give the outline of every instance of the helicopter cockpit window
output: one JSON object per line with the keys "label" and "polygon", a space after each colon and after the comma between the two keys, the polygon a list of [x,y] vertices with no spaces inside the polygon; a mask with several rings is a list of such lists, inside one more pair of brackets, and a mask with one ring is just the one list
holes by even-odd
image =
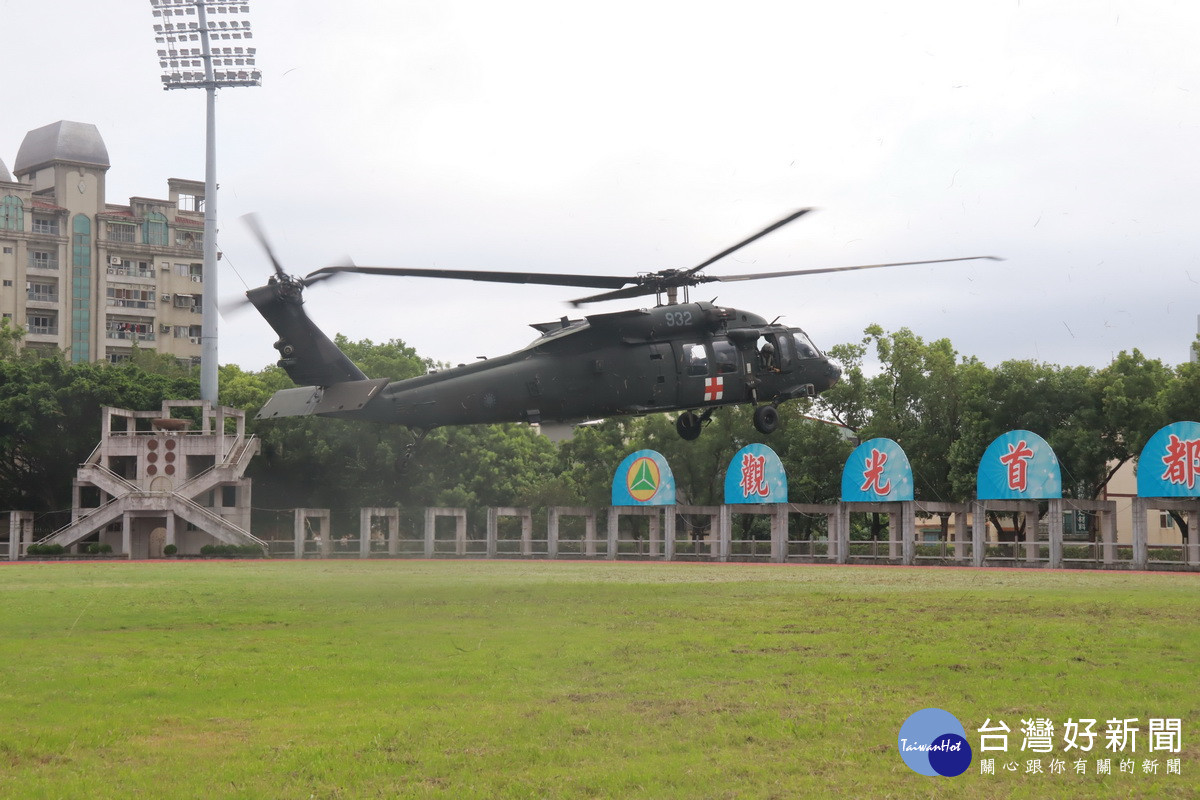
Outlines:
{"label": "helicopter cockpit window", "polygon": [[819,358],[820,354],[806,334],[800,331],[794,331],[793,334],[796,347],[797,353],[800,358]]}
{"label": "helicopter cockpit window", "polygon": [[737,372],[738,359],[736,346],[727,339],[713,339],[713,350],[718,374],[727,374]]}
{"label": "helicopter cockpit window", "polygon": [[708,357],[706,347],[701,343],[682,345],[682,356],[685,373],[693,376],[703,376],[709,373]]}

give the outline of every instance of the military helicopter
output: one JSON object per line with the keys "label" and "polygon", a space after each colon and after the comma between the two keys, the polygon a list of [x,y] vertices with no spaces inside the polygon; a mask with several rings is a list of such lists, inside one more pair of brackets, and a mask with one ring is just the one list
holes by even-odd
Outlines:
{"label": "military helicopter", "polygon": [[[696,440],[718,407],[752,403],[754,424],[765,435],[779,426],[778,406],[788,400],[813,397],[837,384],[841,374],[800,328],[781,325],[753,313],[708,302],[689,302],[688,289],[701,283],[744,281],[844,271],[986,259],[982,256],[718,276],[702,274],[703,269],[810,212],[801,208],[688,270],[666,269],[634,277],[361,266],[328,266],[300,278],[285,273],[256,220],[248,219],[276,271],[266,285],[247,291],[246,296],[280,337],[274,346],[282,356],[278,363],[300,387],[278,391],[260,410],[257,419],[315,415],[403,424],[421,436],[435,427],[508,422],[577,423],[611,416],[677,412],[676,430],[684,440]],[[314,284],[346,273],[565,286],[606,290],[571,301],[575,307],[604,301],[655,296],[656,306],[534,324],[539,337],[513,353],[400,381],[367,377],[309,318],[303,308],[303,291]]]}

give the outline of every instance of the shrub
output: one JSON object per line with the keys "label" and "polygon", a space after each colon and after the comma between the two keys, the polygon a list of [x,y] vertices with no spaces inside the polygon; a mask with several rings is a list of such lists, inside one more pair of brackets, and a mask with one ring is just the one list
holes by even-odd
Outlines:
{"label": "shrub", "polygon": [[258,558],[264,556],[261,548],[255,545],[208,544],[202,547],[200,551],[201,556],[225,558]]}
{"label": "shrub", "polygon": [[174,544],[167,544],[163,549],[163,555],[168,556],[174,556],[178,551],[178,547]]}

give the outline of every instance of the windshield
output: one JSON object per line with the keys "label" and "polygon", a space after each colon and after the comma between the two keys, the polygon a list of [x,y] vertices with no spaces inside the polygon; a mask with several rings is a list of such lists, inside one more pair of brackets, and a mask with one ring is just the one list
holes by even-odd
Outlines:
{"label": "windshield", "polygon": [[822,356],[819,351],[804,332],[799,330],[794,330],[793,333],[797,353],[799,358],[818,358]]}

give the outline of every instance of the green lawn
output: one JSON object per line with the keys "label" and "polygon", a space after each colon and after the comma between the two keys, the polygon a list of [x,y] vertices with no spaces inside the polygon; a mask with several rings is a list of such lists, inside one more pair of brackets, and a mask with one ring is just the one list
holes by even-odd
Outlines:
{"label": "green lawn", "polygon": [[[92,798],[635,797],[1195,797],[1200,780],[1200,575],[918,568],[684,564],[409,561],[251,561],[0,565],[0,797]],[[1072,717],[1140,719],[1136,774],[1094,774],[1026,774],[1019,720],[1035,716],[1063,722]],[[975,748],[984,719],[1004,719],[1013,730],[1008,758],[997,758],[997,775],[980,775],[979,757],[960,778],[929,778],[909,771],[897,753],[897,730],[910,713],[934,705],[960,718]],[[1149,718],[1182,718],[1182,754],[1146,753],[1145,730]],[[1166,775],[1166,758],[1181,758],[1181,775]],[[1159,761],[1157,775],[1141,771],[1151,756]],[[1002,770],[1004,761],[1021,761],[1017,772]]]}

